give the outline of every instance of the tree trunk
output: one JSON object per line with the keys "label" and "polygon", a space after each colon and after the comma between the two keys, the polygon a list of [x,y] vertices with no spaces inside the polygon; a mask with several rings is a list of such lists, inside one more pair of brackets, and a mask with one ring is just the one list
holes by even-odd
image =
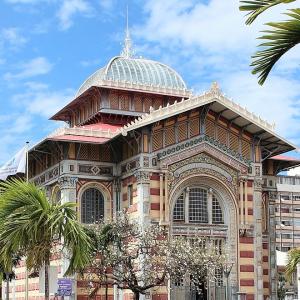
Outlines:
{"label": "tree trunk", "polygon": [[49,300],[50,299],[49,296],[50,296],[49,289],[49,267],[50,263],[49,261],[45,263],[45,300]]}
{"label": "tree trunk", "polygon": [[135,300],[139,300],[140,297],[140,293],[138,292],[134,292],[134,298]]}
{"label": "tree trunk", "polygon": [[6,300],[9,300],[9,273],[4,274],[6,275]]}

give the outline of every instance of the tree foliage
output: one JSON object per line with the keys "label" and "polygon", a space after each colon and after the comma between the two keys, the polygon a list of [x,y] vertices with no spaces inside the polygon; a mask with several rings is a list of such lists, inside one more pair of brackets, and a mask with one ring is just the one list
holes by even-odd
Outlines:
{"label": "tree foliage", "polygon": [[[292,48],[300,43],[300,9],[290,9],[284,14],[290,18],[281,22],[271,22],[266,24],[269,28],[268,30],[264,30],[262,36],[258,38],[265,41],[259,45],[261,50],[257,51],[252,57],[252,61],[251,65],[253,68],[252,74],[258,74],[259,80],[259,84],[263,84],[271,71],[280,58]],[[247,25],[252,24],[260,14],[274,6],[281,4],[285,4],[297,1],[295,0],[241,0],[240,10],[248,12],[246,22]]]}
{"label": "tree foliage", "polygon": [[291,249],[288,253],[288,259],[286,267],[285,274],[288,280],[291,281],[293,273],[297,270],[297,266],[300,262],[300,248],[293,248],[295,249]]}
{"label": "tree foliage", "polygon": [[90,238],[87,234],[83,226],[78,222],[74,203],[68,203],[60,204],[48,199],[44,190],[36,186],[32,183],[27,183],[21,180],[15,179],[11,181],[5,182],[0,184],[0,244],[6,245],[0,251],[0,259],[5,269],[9,270],[13,268],[11,257],[11,253],[22,253],[26,258],[26,267],[31,271],[38,271],[45,265],[45,286],[46,300],[49,296],[47,270],[50,264],[50,260],[51,256],[63,239],[63,243],[61,253],[69,253],[70,262],[66,274],[72,274],[76,271],[82,269],[85,265],[89,263],[91,244]]}
{"label": "tree foliage", "polygon": [[194,287],[199,287],[201,282],[207,278],[214,278],[216,269],[221,270],[225,260],[225,255],[221,254],[221,249],[217,249],[210,243],[206,240],[196,237],[189,239],[182,237],[170,239],[166,231],[157,225],[149,225],[142,230],[137,223],[130,221],[127,215],[122,215],[114,221],[101,224],[92,225],[90,228],[95,241],[92,261],[92,265],[88,268],[88,280],[93,287],[91,295],[95,294],[98,289],[102,286],[115,285],[120,289],[129,289],[135,294],[135,298],[138,299],[140,294],[146,294],[149,289],[165,284],[168,279],[174,282],[180,282],[186,274],[190,274]]}

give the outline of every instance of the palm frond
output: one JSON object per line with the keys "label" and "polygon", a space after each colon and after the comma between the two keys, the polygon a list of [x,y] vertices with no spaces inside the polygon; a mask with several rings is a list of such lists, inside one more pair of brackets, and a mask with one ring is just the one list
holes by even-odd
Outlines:
{"label": "palm frond", "polygon": [[252,61],[251,66],[254,67],[252,74],[259,74],[259,84],[262,85],[265,81],[268,75],[274,66],[283,55],[288,51],[295,46],[300,43],[300,9],[291,9],[289,13],[285,14],[291,18],[288,20],[276,23],[266,23],[272,29],[263,31],[265,34],[258,39],[266,40],[258,46],[263,48],[263,50],[257,51],[255,55],[252,56]]}
{"label": "palm frond", "polygon": [[249,13],[247,15],[248,17],[245,24],[249,25],[252,24],[258,16],[268,9],[276,5],[286,3],[284,4],[290,3],[295,1],[297,0],[244,0],[240,1],[241,4],[239,8],[241,11],[245,11]]}
{"label": "palm frond", "polygon": [[297,266],[300,262],[300,248],[296,248],[291,250],[288,252],[288,261],[286,267],[285,274],[288,280],[291,280],[293,273],[297,270]]}

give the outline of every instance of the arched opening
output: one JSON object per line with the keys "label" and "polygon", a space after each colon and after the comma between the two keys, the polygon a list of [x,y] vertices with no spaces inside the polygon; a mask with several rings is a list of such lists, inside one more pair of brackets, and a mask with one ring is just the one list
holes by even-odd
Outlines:
{"label": "arched opening", "polygon": [[103,195],[98,189],[94,188],[87,188],[83,193],[81,199],[81,222],[85,224],[90,224],[95,223],[101,221],[104,217],[104,199]]}
{"label": "arched opening", "polygon": [[[206,239],[216,247],[223,251],[229,238],[229,226],[230,212],[229,205],[224,203],[228,201],[228,195],[224,197],[222,188],[218,189],[218,185],[212,181],[194,178],[193,180],[188,180],[179,185],[173,194],[173,203],[171,212],[172,228],[172,236],[183,235],[191,238],[195,235],[199,235]],[[197,289],[190,284],[189,275],[180,282],[171,283],[171,299],[178,300],[212,300],[210,299],[219,300],[225,299],[225,283],[222,270],[215,270],[215,278],[203,279]]]}

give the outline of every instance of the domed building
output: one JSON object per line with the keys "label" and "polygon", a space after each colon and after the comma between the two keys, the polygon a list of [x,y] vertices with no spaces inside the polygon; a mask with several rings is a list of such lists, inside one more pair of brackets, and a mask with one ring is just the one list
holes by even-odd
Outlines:
{"label": "domed building", "polygon": [[[192,235],[196,233],[229,247],[231,269],[228,288],[231,299],[258,299],[276,299],[274,197],[275,192],[271,184],[277,173],[286,167],[285,163],[276,164],[276,156],[296,148],[274,132],[274,126],[225,97],[215,82],[203,95],[193,95],[182,78],[174,69],[159,62],[135,57],[131,53],[130,41],[127,35],[124,49],[121,55],[112,58],[108,63],[85,80],[71,102],[55,114],[51,119],[65,122],[67,126],[58,130],[33,147],[29,153],[29,170],[30,180],[45,187],[50,195],[63,202],[72,201],[77,203],[78,215],[82,223],[89,224],[102,219],[112,218],[124,208],[144,225],[153,222],[166,227],[172,235]],[[220,273],[218,283],[204,283],[207,288],[201,296],[191,292],[188,280],[178,284],[170,283],[150,291],[147,299],[179,300],[190,299],[225,300],[225,277]],[[84,281],[77,280],[74,291],[76,299],[88,299]],[[109,288],[110,299],[130,299],[130,292]],[[36,281],[29,279],[30,299],[37,299],[41,295],[32,288]],[[100,288],[96,299],[104,299],[103,292]],[[63,262],[58,270],[61,277],[64,270]]]}

